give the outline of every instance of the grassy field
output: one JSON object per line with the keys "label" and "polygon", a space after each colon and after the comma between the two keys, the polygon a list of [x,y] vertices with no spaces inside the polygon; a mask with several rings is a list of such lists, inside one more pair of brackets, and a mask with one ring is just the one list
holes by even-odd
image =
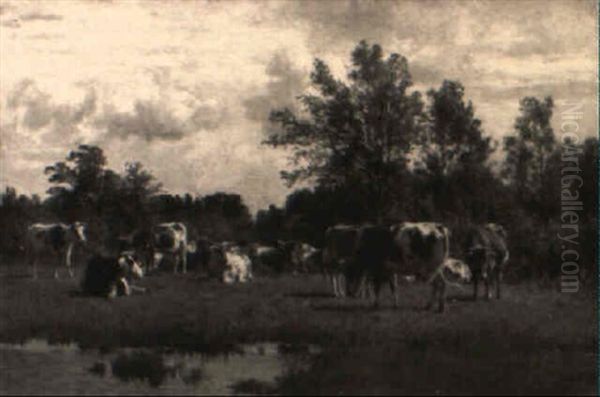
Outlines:
{"label": "grassy field", "polygon": [[430,290],[424,285],[402,285],[400,309],[393,310],[391,295],[386,290],[380,310],[372,310],[360,300],[338,301],[330,295],[330,290],[322,276],[260,278],[249,284],[228,286],[187,275],[164,275],[143,279],[140,285],[150,288],[148,294],[110,300],[79,296],[77,280],[30,280],[4,268],[0,280],[0,342],[15,342],[37,337],[56,342],[74,341],[85,347],[109,349],[120,346],[152,346],[213,353],[234,349],[239,343],[273,341],[300,346],[315,343],[323,348],[309,368],[288,373],[269,391],[282,394],[457,394],[541,394],[596,394],[597,317],[594,294],[563,294],[529,284],[507,285],[502,301],[470,301],[470,289],[450,291],[447,313],[441,314],[420,310]]}

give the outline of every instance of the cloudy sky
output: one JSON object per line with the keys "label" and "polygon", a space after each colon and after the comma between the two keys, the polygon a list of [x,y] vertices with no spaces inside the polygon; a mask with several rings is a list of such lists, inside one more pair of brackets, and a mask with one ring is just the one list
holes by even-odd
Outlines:
{"label": "cloudy sky", "polygon": [[498,139],[510,132],[521,96],[553,96],[557,105],[553,127],[559,132],[561,102],[584,101],[581,135],[596,135],[596,88],[597,74],[596,1],[339,1],[92,1],[50,0],[33,2],[0,0],[0,188],[15,186],[19,193],[44,193],[49,186],[42,167],[59,160],[80,143],[97,144],[105,150],[111,168],[121,171],[126,161],[140,161],[173,193],[203,194],[219,191],[240,192],[253,211],[272,203],[281,204],[288,191],[279,179],[279,170],[286,166],[286,154],[261,145],[270,108],[290,105],[305,88],[314,57],[323,58],[340,77],[345,75],[351,49],[362,39],[381,44],[386,52],[397,52],[407,57],[417,91],[440,86],[444,78],[460,80],[465,86],[468,99],[472,100],[486,133]]}

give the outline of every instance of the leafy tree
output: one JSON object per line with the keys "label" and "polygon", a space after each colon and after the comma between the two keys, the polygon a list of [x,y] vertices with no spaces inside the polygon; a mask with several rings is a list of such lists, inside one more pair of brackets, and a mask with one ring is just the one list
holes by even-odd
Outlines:
{"label": "leafy tree", "polygon": [[303,112],[295,112],[289,109],[276,110],[271,113],[271,120],[283,127],[281,132],[271,134],[265,143],[269,145],[288,147],[293,150],[292,163],[295,168],[291,171],[281,173],[290,186],[302,180],[312,179],[318,186],[329,187],[350,186],[368,202],[374,210],[374,216],[380,219],[391,191],[393,180],[406,165],[408,152],[421,124],[423,104],[419,92],[409,92],[412,83],[406,58],[394,53],[385,58],[381,47],[376,44],[370,46],[366,41],[361,41],[351,54],[352,65],[349,71],[347,82],[334,78],[325,62],[316,58],[310,78],[314,89],[300,96]]}
{"label": "leafy tree", "polygon": [[556,147],[555,135],[550,123],[553,111],[553,101],[551,97],[547,97],[542,100],[532,97],[526,97],[520,100],[520,114],[517,118],[514,125],[515,133],[504,139],[504,149],[507,153],[503,169],[503,175],[508,182],[515,189],[518,199],[523,203],[529,203],[534,209],[541,199],[540,192],[546,180],[548,161]]}

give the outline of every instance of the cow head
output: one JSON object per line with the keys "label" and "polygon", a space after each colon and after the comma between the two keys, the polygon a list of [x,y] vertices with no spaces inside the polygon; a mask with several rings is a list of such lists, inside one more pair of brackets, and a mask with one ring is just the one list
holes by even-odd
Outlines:
{"label": "cow head", "polygon": [[119,266],[121,270],[125,275],[125,277],[129,277],[139,279],[143,277],[143,270],[135,256],[136,255],[126,252],[120,254],[118,261]]}
{"label": "cow head", "polygon": [[86,224],[82,222],[75,222],[71,225],[71,229],[78,241],[85,242],[87,241],[86,234]]}
{"label": "cow head", "polygon": [[457,259],[451,258],[447,258],[444,263],[444,274],[447,279],[451,279],[466,283],[470,282],[472,276],[471,271],[468,265],[462,261]]}
{"label": "cow head", "polygon": [[507,235],[506,231],[503,226],[500,225],[495,223],[489,223],[485,225],[485,229],[495,234],[500,236],[504,239],[506,239]]}

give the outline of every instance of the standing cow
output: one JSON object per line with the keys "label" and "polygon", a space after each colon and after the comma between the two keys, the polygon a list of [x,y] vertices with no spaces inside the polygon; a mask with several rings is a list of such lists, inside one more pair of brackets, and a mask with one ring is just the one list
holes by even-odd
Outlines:
{"label": "standing cow", "polygon": [[45,259],[50,260],[55,262],[54,276],[57,280],[59,277],[58,269],[63,261],[71,278],[73,277],[72,262],[72,252],[75,244],[79,242],[86,243],[86,227],[84,223],[80,222],[74,222],[73,224],[55,223],[49,224],[37,223],[30,225],[27,231],[27,249],[34,279],[37,279],[37,266],[41,259]]}
{"label": "standing cow", "polygon": [[178,266],[181,267],[181,271],[184,275],[187,271],[187,228],[183,223],[175,222],[169,223],[161,223],[154,228],[154,239],[153,243],[154,253],[154,263],[153,267],[157,268],[166,257],[172,257],[174,262],[174,273],[177,273]]}
{"label": "standing cow", "polygon": [[473,282],[473,299],[477,300],[479,278],[484,280],[486,290],[485,295],[486,299],[491,299],[491,294],[490,285],[495,284],[496,290],[496,298],[500,300],[501,294],[501,284],[505,267],[509,257],[509,252],[507,246],[507,234],[503,227],[494,223],[489,223],[485,225],[473,227],[468,231],[465,243],[466,260],[471,270]]}

